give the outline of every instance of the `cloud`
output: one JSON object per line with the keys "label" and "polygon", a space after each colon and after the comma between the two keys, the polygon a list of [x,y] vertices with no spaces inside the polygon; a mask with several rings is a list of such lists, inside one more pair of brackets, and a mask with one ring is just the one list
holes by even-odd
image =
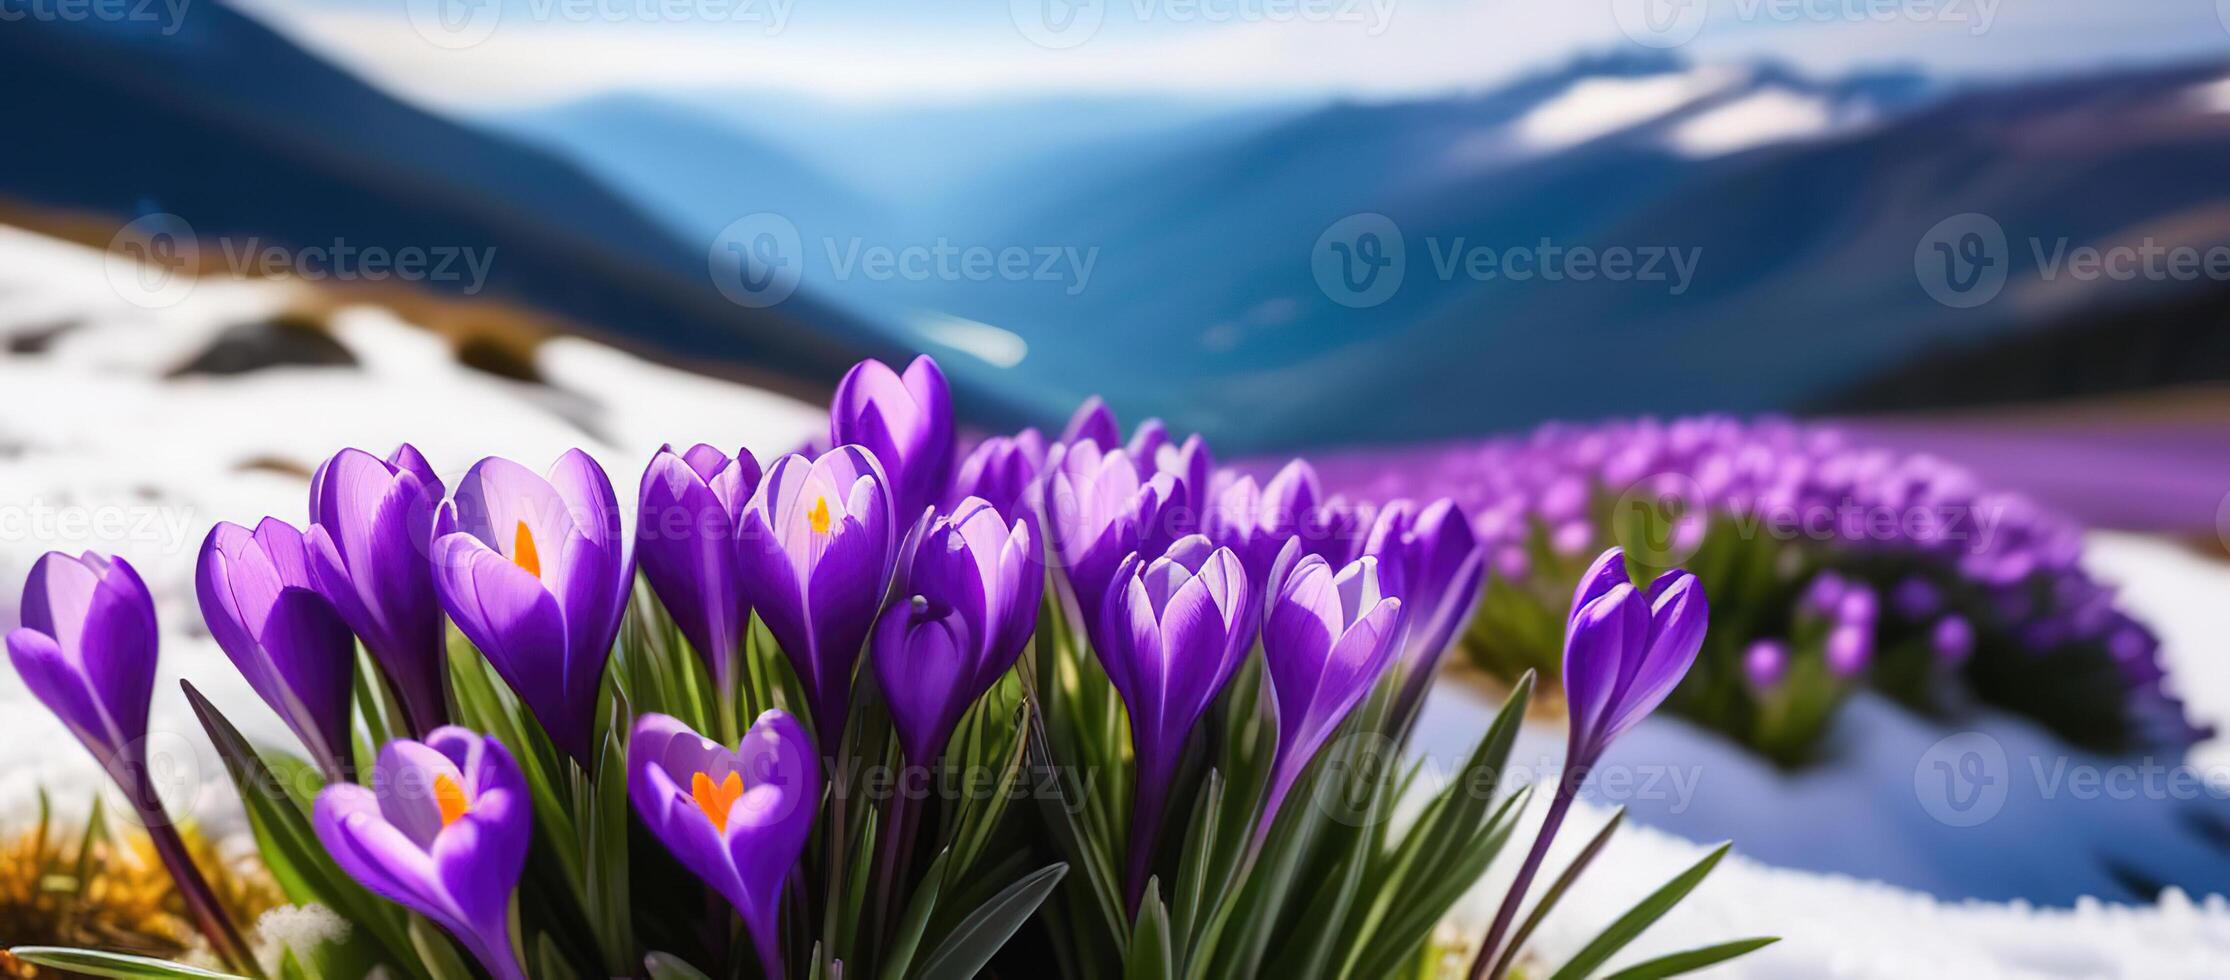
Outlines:
{"label": "cloud", "polygon": [[[404,98],[435,108],[474,112],[559,102],[613,90],[788,91],[823,99],[890,102],[961,101],[999,94],[1336,95],[1387,98],[1483,87],[1584,51],[1640,48],[1619,26],[1617,4],[1563,0],[1044,0],[1085,19],[1065,33],[1050,31],[1029,1],[908,10],[903,17],[839,16],[806,0],[495,0],[484,36],[421,31],[435,2],[470,11],[472,0],[417,0],[374,8],[299,0],[235,0],[276,28]],[[1676,50],[1707,61],[1773,57],[1823,73],[1891,62],[1963,74],[2031,72],[2109,62],[2204,56],[2230,38],[2209,5],[2015,5],[1996,0],[1694,0],[1709,3],[1699,29]]]}

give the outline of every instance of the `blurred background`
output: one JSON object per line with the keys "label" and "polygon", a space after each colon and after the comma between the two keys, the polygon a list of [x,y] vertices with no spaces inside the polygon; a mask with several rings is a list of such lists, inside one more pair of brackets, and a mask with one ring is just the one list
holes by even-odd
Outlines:
{"label": "blurred background", "polygon": [[[1810,937],[1758,956],[1746,975],[2200,976],[2229,953],[2230,764],[2213,731],[2229,718],[2230,184],[2230,8],[2200,0],[937,0],[0,0],[0,421],[0,625],[14,625],[15,582],[47,548],[116,550],[147,572],[177,640],[165,666],[259,711],[191,614],[191,554],[211,522],[298,514],[308,471],[338,447],[414,441],[446,472],[496,452],[537,464],[576,444],[604,459],[623,496],[660,443],[747,444],[764,460],[817,436],[826,393],[857,359],[938,358],[971,430],[1058,429],[1086,395],[1212,442],[1221,461],[1264,475],[1301,454],[1355,502],[1449,494],[1467,507],[1498,563],[1468,669],[1487,693],[1540,654],[1499,642],[1568,592],[1572,557],[1624,539],[1609,507],[1644,473],[1690,481],[1679,506],[1715,521],[1752,513],[1776,480],[1713,474],[1800,457],[1804,494],[1912,507],[1911,483],[2022,535],[2013,557],[1843,529],[1759,557],[1772,579],[1726,604],[1769,610],[1713,632],[1730,666],[1767,638],[1834,674],[1723,671],[1737,708],[1696,692],[1624,762],[1696,778],[1681,794],[1609,796],[1661,833],[1632,843],[1635,884],[1730,835],[1745,863],[1680,912]],[[7,719],[0,811],[25,812],[40,785],[88,793],[95,780],[45,718]],[[1835,633],[1859,613],[1819,598],[1823,569],[1864,584],[1869,673],[1835,667]],[[1433,714],[1451,752],[1468,744],[1486,695]],[[2080,790],[2148,766],[2196,787]],[[1813,683],[1826,706],[1809,726],[1789,721],[1779,694]],[[1939,666],[1894,677],[1887,665],[1932,643]],[[1639,444],[1649,460],[1620,481],[1603,460]],[[1690,540],[1676,557],[1728,555]],[[11,674],[0,700],[29,703]]]}

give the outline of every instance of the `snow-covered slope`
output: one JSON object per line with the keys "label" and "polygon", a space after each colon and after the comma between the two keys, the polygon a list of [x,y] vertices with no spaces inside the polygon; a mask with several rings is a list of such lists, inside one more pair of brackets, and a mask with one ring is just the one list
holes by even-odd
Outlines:
{"label": "snow-covered slope", "polygon": [[[374,308],[343,309],[331,317],[332,332],[355,366],[279,366],[236,374],[167,376],[210,347],[227,329],[266,320],[298,304],[302,294],[275,282],[205,279],[173,306],[148,309],[125,300],[145,291],[111,289],[109,274],[136,275],[102,252],[0,227],[0,611],[0,629],[16,626],[20,585],[32,562],[45,550],[98,550],[123,556],[144,575],[157,597],[164,642],[151,742],[178,808],[219,817],[234,807],[229,792],[203,792],[224,776],[175,686],[182,676],[207,692],[252,736],[285,742],[286,731],[248,689],[203,630],[193,599],[193,566],[202,538],[217,520],[251,523],[266,514],[303,522],[308,472],[338,448],[357,445],[383,454],[399,441],[412,441],[444,473],[457,474],[483,455],[504,454],[538,469],[576,445],[602,461],[623,500],[632,499],[642,467],[659,444],[703,441],[770,454],[789,451],[825,422],[816,406],[651,364],[588,340],[557,339],[538,347],[532,361],[543,383],[522,382],[463,367],[444,340]],[[12,670],[0,672],[0,816],[19,815],[32,805],[36,785],[54,789],[60,806],[81,810],[99,775],[62,727],[33,703]]]}

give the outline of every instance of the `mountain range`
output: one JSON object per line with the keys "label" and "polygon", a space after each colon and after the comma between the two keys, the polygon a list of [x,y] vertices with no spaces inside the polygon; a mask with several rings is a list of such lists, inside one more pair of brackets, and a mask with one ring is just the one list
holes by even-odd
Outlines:
{"label": "mountain range", "polygon": [[[1464,434],[1561,417],[1706,410],[1763,411],[1924,408],[1973,402],[1966,385],[1884,388],[1949,350],[1986,366],[1968,377],[1994,401],[2046,399],[2090,390],[2041,365],[2093,326],[2216,291],[2212,281],[2082,279],[2052,259],[2072,248],[2230,243],[2230,220],[2211,174],[2230,161],[2229,67],[2211,64],[2127,69],[2074,77],[1972,83],[1888,70],[1820,80],[1770,63],[1702,64],[1654,53],[1591,57],[1487,90],[1421,99],[1181,113],[1098,140],[1053,133],[1030,155],[1003,145],[972,160],[948,147],[920,194],[870,219],[808,201],[796,207],[805,220],[902,247],[937,241],[1093,255],[1088,280],[863,282],[825,274],[818,290],[944,354],[937,329],[958,322],[1011,335],[1027,355],[1005,364],[952,355],[954,376],[1008,393],[1043,420],[1095,390],[1132,415],[1160,414],[1248,450]],[[1985,304],[1947,306],[1929,292],[1945,273],[1917,265],[1948,218],[1984,214],[2002,231],[2004,286]],[[1355,215],[1382,215],[1406,245],[1400,288],[1356,307],[1318,263],[1334,225]],[[704,99],[671,134],[712,127],[791,147],[865,145],[861,124],[710,109]],[[547,145],[587,158],[601,128],[568,126],[547,114],[530,126]],[[784,183],[754,166],[725,193],[786,201]],[[941,120],[956,131],[982,131],[1022,110],[997,104]],[[1630,254],[1635,273],[1622,282],[1569,256]],[[2161,381],[2230,377],[2230,362],[2210,358]],[[827,162],[812,173],[869,192],[879,181]],[[1563,280],[1509,275],[1509,261],[1562,263]],[[614,166],[599,172],[622,190],[651,183],[655,172]],[[2016,342],[2032,353],[1990,370],[1992,349]],[[910,159],[903,135],[891,137],[881,166]],[[969,184],[948,175],[969,165],[998,177]],[[658,192],[687,202],[696,193],[667,182]]]}
{"label": "mountain range", "polygon": [[0,155],[0,203],[12,217],[101,239],[132,218],[161,213],[184,220],[208,259],[245,240],[291,248],[471,248],[492,255],[484,284],[427,280],[408,298],[447,304],[444,318],[461,323],[525,320],[551,329],[582,331],[669,359],[801,393],[824,390],[859,356],[901,354],[903,349],[865,322],[803,295],[775,309],[749,309],[726,301],[713,283],[705,245],[684,239],[572,162],[505,135],[429,113],[396,100],[229,7],[200,3],[169,32],[152,20],[19,17],[0,33],[0,86],[21,96],[7,122],[8,153]]}
{"label": "mountain range", "polygon": [[[2230,204],[2215,178],[2230,160],[2230,66],[2129,67],[2080,76],[1969,82],[1894,70],[1818,79],[1771,63],[1698,63],[1661,53],[1590,56],[1491,88],[1396,100],[1215,102],[1036,95],[934,106],[830,106],[766,92],[622,93],[490,118],[446,119],[402,104],[214,3],[170,39],[108,25],[30,22],[0,35],[0,81],[47,95],[19,106],[12,133],[40,151],[0,157],[0,203],[124,217],[155,208],[186,216],[199,231],[302,242],[489,243],[499,250],[489,295],[667,357],[805,387],[827,384],[851,358],[928,350],[942,359],[973,422],[1054,424],[1086,393],[1101,392],[1128,418],[1159,414],[1236,452],[1477,433],[1555,418],[1655,412],[1886,409],[2058,397],[2103,383],[2069,380],[2064,364],[2136,320],[2225,303],[2219,280],[2083,275],[2062,261],[2071,249],[2230,245]],[[766,310],[728,304],[707,272],[708,248],[733,221],[766,212],[798,230],[802,288]],[[1022,258],[1010,266],[871,264],[876,250],[929,263],[940,250]],[[2206,356],[2159,381],[2230,379],[2230,357]],[[1986,296],[1944,288],[1984,268],[2004,277]],[[1957,384],[1924,368],[1947,355],[1968,366]],[[1399,288],[1356,287],[1376,268]]]}

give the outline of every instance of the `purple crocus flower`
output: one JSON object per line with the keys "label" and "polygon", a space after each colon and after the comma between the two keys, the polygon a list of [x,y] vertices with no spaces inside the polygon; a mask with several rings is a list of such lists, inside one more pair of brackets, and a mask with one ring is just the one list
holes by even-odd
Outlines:
{"label": "purple crocus flower", "polygon": [[126,794],[199,929],[222,958],[236,969],[250,968],[255,960],[163,808],[147,761],[147,732],[159,637],[152,594],[128,562],[90,552],[77,557],[50,551],[35,561],[21,595],[21,626],[7,633],[5,643],[12,664],[30,692],[75,735]]}
{"label": "purple crocus flower", "polygon": [[683,865],[727,899],[745,921],[768,977],[785,977],[779,930],[781,894],[816,821],[822,788],[818,757],[800,723],[786,712],[772,710],[760,715],[733,751],[701,736],[671,716],[647,712],[637,720],[627,749],[628,792],[636,810],[651,832]]}
{"label": "purple crocus flower", "polygon": [[1019,519],[1010,526],[988,502],[970,497],[952,515],[938,518],[922,538],[907,568],[900,569],[900,594],[912,593],[909,601],[895,603],[880,617],[872,644],[873,665],[909,762],[933,765],[965,710],[1013,665],[1034,631],[1045,577],[1029,525]]}
{"label": "purple crocus flower", "polygon": [[1364,542],[1363,553],[1378,559],[1380,585],[1387,594],[1403,598],[1405,611],[1400,657],[1406,677],[1395,715],[1404,717],[1420,700],[1444,652],[1465,630],[1478,607],[1486,575],[1487,554],[1466,517],[1454,501],[1444,497],[1419,510],[1408,500],[1397,500],[1384,505]]}
{"label": "purple crocus flower", "polygon": [[51,551],[36,561],[24,586],[20,609],[21,625],[5,637],[11,661],[27,687],[77,737],[126,792],[137,797],[143,789],[153,798],[144,755],[159,636],[152,597],[134,569],[123,560],[88,552],[78,557]]}
{"label": "purple crocus flower", "polygon": [[1774,688],[1785,674],[1788,660],[1787,645],[1778,639],[1762,638],[1751,644],[1744,654],[1743,665],[1745,675],[1753,687],[1761,691]]}
{"label": "purple crocus flower", "polygon": [[743,511],[738,565],[744,592],[793,665],[811,706],[815,730],[825,748],[833,749],[841,737],[848,710],[853,669],[882,604],[896,558],[898,532],[888,482],[876,458],[863,447],[844,444],[814,460],[793,454],[776,460]]}
{"label": "purple crocus flower", "polygon": [[1181,443],[1171,443],[1159,419],[1150,419],[1139,427],[1126,451],[1143,480],[1151,481],[1158,498],[1157,511],[1140,550],[1159,554],[1178,538],[1201,532],[1213,499],[1210,488],[1215,472],[1214,458],[1203,438],[1197,434],[1190,435]]}
{"label": "purple crocus flower", "polygon": [[319,794],[313,813],[314,831],[341,869],[370,891],[429,918],[448,931],[497,979],[525,978],[509,927],[511,899],[523,870],[533,824],[526,781],[511,754],[496,740],[453,725],[431,732],[424,742],[398,739],[381,748],[370,787],[345,783],[330,785]]}
{"label": "purple crocus flower", "polygon": [[267,517],[253,530],[222,521],[208,534],[198,559],[196,589],[203,617],[217,642],[258,695],[288,724],[333,782],[347,779],[348,737],[356,639],[329,601],[313,587],[304,534],[281,520]]}
{"label": "purple crocus flower", "polygon": [[1073,445],[1087,441],[1093,442],[1103,451],[1111,451],[1122,444],[1119,427],[1112,410],[1097,394],[1087,397],[1073,413],[1060,438],[1061,445]]}
{"label": "purple crocus flower", "polygon": [[1862,621],[1843,621],[1835,624],[1830,630],[1825,642],[1824,659],[1831,673],[1838,677],[1847,678],[1858,676],[1870,664],[1874,653],[1874,639],[1871,623]]}
{"label": "purple crocus flower", "polygon": [[1630,585],[1622,550],[1614,547],[1601,554],[1580,581],[1568,624],[1562,677],[1570,710],[1568,767],[1590,766],[1608,744],[1660,704],[1689,669],[1703,642],[1709,611],[1701,585],[1692,574],[1677,570],[1664,573],[1651,583],[1646,594]]}
{"label": "purple crocus flower", "polygon": [[951,486],[944,498],[945,510],[955,509],[967,497],[980,497],[1010,519],[1019,519],[1030,507],[1028,490],[1045,467],[1048,449],[1043,436],[1034,428],[1024,430],[1013,436],[992,436],[979,443],[960,464]]}
{"label": "purple crocus flower", "polygon": [[1123,449],[1103,453],[1097,443],[1089,440],[1056,447],[1049,459],[1043,502],[1050,555],[1063,569],[1089,641],[1098,648],[1112,641],[1101,630],[1101,612],[1118,567],[1126,556],[1139,551],[1146,527],[1155,519],[1161,500],[1155,486],[1141,480]]}
{"label": "purple crocus flower", "polygon": [[[1568,618],[1562,672],[1569,722],[1565,767],[1538,835],[1503,902],[1483,944],[1480,962],[1492,959],[1587,774],[1610,743],[1663,702],[1692,665],[1703,643],[1709,616],[1707,600],[1695,576],[1683,570],[1668,571],[1651,582],[1646,593],[1632,586],[1622,550],[1614,546],[1600,555],[1580,580]],[[1495,973],[1508,964],[1503,956]]]}
{"label": "purple crocus flower", "polygon": [[1358,517],[1343,500],[1330,507],[1320,506],[1319,480],[1313,468],[1304,460],[1294,459],[1281,469],[1267,484],[1258,486],[1251,477],[1242,476],[1223,486],[1202,522],[1202,531],[1218,544],[1232,548],[1245,564],[1251,581],[1259,587],[1270,581],[1271,568],[1288,540],[1301,539],[1301,553],[1322,555],[1326,560],[1343,564],[1354,556]]}
{"label": "purple crocus flower", "polygon": [[441,610],[428,560],[437,505],[445,493],[444,485],[417,450],[406,442],[384,460],[358,449],[344,449],[319,467],[311,479],[308,526],[303,533],[311,582],[353,631],[394,686],[409,728],[416,734],[427,733],[445,721],[446,648]]}
{"label": "purple crocus flower", "polygon": [[943,493],[951,475],[954,440],[953,413],[947,381],[933,359],[923,354],[911,363],[902,376],[878,360],[864,360],[855,365],[838,385],[831,404],[830,445],[856,444],[867,448],[883,466],[899,520],[910,524]]}
{"label": "purple crocus flower", "polygon": [[648,582],[722,690],[729,689],[751,611],[739,584],[737,535],[742,511],[760,482],[761,468],[748,450],[739,449],[733,459],[716,447],[700,444],[677,456],[668,446],[654,455],[643,476],[639,493],[637,556]]}
{"label": "purple crocus flower", "polygon": [[1265,661],[1275,695],[1279,732],[1268,792],[1255,840],[1265,838],[1288,791],[1329,736],[1371,689],[1401,649],[1396,639],[1402,600],[1382,593],[1377,559],[1366,556],[1335,572],[1321,555],[1306,555],[1285,574],[1270,602],[1262,637]]}
{"label": "purple crocus flower", "polygon": [[572,449],[552,465],[548,480],[507,459],[491,457],[474,464],[437,514],[433,561],[437,591],[447,612],[531,710],[561,749],[585,764],[592,753],[596,700],[633,577],[632,559],[625,551],[616,498],[604,471],[582,451]]}
{"label": "purple crocus flower", "polygon": [[1949,615],[1938,621],[1932,629],[1930,638],[1931,648],[1939,662],[1953,666],[1963,664],[1972,654],[1975,642],[1974,630],[1968,620],[1961,616]]}
{"label": "purple crocus flower", "polygon": [[1099,660],[1129,713],[1137,780],[1130,834],[1127,892],[1133,908],[1141,896],[1158,838],[1170,785],[1189,733],[1244,659],[1252,644],[1257,613],[1244,566],[1229,548],[1214,547],[1203,535],[1179,539],[1166,554],[1150,559],[1133,553],[1122,560],[1105,594],[1103,614],[1109,642],[1098,648]]}

